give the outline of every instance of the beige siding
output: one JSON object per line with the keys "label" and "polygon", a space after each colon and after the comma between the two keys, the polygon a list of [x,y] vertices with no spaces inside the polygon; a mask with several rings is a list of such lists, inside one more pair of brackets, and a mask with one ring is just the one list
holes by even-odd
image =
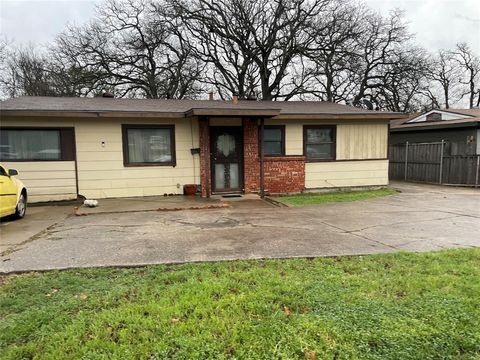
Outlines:
{"label": "beige siding", "polygon": [[330,121],[325,121],[321,122],[309,120],[293,120],[288,122],[280,123],[274,120],[268,120],[265,124],[270,125],[274,124],[281,125],[285,125],[286,151],[286,155],[303,155],[303,125],[336,125],[337,134],[336,139],[336,154],[338,160],[361,159],[383,159],[387,157],[388,132],[388,124],[385,122],[380,123],[366,122],[344,123],[337,123]]}
{"label": "beige siding", "polygon": [[29,202],[51,201],[71,199],[76,199],[75,166],[73,161],[36,161],[34,162],[4,162],[5,167],[16,169],[19,173],[18,178],[23,181],[27,189]]}
{"label": "beige siding", "polygon": [[[79,193],[88,198],[118,197],[160,195],[167,193],[183,194],[183,184],[199,183],[199,156],[191,154],[190,149],[199,147],[198,124],[197,120],[183,119],[174,120],[168,119],[109,119],[102,119],[102,122],[76,121],[77,156],[79,179]],[[175,124],[176,166],[155,166],[125,167],[123,163],[122,134],[121,124]]]}
{"label": "beige siding", "polygon": [[[200,183],[199,155],[191,155],[190,149],[199,147],[198,121],[194,119],[130,119],[126,118],[110,119],[106,118],[98,119],[93,118],[75,119],[29,118],[2,119],[2,126],[8,126],[75,127],[78,175],[79,194],[89,198],[121,197],[132,196],[162,195],[166,193],[183,193],[183,185],[189,183]],[[176,166],[161,166],[127,167],[123,166],[122,124],[175,124]],[[74,162],[12,162],[5,165],[20,170],[20,179],[24,180],[32,196],[40,201],[49,200],[56,200],[75,197],[75,179]],[[68,170],[58,168],[68,164]]]}
{"label": "beige siding", "polygon": [[[90,118],[78,119],[26,118],[8,119],[2,118],[2,126],[28,126],[75,127],[78,175],[79,194],[91,198],[160,195],[167,193],[182,193],[184,184],[200,182],[199,155],[191,155],[190,148],[199,148],[199,136],[198,121],[194,119],[166,119]],[[127,167],[123,166],[122,132],[121,124],[175,124],[176,161],[178,166],[161,166]],[[343,161],[306,164],[306,188],[380,185],[388,184],[388,160],[370,160],[368,161]],[[19,170],[21,178],[29,189],[30,201],[60,200],[74,198],[76,189],[74,162],[9,162],[4,165]],[[388,125],[384,123],[337,123],[337,159],[378,159],[387,157],[387,145]],[[335,124],[334,120],[318,122],[313,121],[291,120],[282,124],[286,126],[286,155],[303,155],[303,125],[324,124]],[[210,125],[241,125],[240,119],[215,119]],[[274,120],[267,120],[266,124],[280,124]]]}
{"label": "beige siding", "polygon": [[383,159],[387,157],[388,135],[388,124],[383,124],[368,123],[364,124],[339,124],[337,127],[337,160],[362,159]]}
{"label": "beige siding", "polygon": [[330,162],[306,163],[306,174],[305,185],[307,189],[335,187],[364,186],[379,186],[388,184],[388,160],[370,160],[366,161],[344,161]]}
{"label": "beige siding", "polygon": [[388,142],[388,124],[384,122],[362,122],[340,123],[332,121],[322,121],[302,120],[279,123],[274,120],[267,120],[266,124],[285,125],[286,155],[303,155],[303,125],[336,125],[336,160],[364,160],[362,161],[340,161],[307,163],[305,168],[306,188],[344,187],[353,186],[365,186],[384,185],[388,184],[388,160],[366,160],[370,159],[386,159]]}

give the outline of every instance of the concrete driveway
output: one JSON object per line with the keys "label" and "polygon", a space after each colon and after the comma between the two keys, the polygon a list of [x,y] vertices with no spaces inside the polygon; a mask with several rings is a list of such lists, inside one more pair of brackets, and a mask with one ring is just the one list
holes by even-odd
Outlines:
{"label": "concrete driveway", "polygon": [[302,257],[383,253],[403,250],[408,251],[426,251],[450,248],[480,246],[480,190],[399,183],[392,185],[402,190],[402,194],[359,202],[309,206],[294,208],[280,208],[259,200],[233,202],[230,208],[202,210],[190,210],[171,212],[140,212],[68,217],[39,234],[33,240],[18,246],[11,252],[0,257],[0,272],[57,269],[74,267],[113,266],[128,266],[149,264],[261,258]]}
{"label": "concrete driveway", "polygon": [[17,220],[10,217],[2,218],[0,222],[0,255],[7,253],[19,248],[26,243],[35,239],[37,234],[40,236],[45,230],[59,222],[61,222],[74,213],[73,208],[74,206],[70,203],[60,205],[53,205],[29,206],[27,209],[27,214],[25,218],[21,220]]}

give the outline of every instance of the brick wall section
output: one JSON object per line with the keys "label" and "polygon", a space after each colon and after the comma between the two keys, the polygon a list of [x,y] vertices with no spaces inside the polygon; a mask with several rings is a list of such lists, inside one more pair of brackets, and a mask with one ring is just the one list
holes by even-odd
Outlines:
{"label": "brick wall section", "polygon": [[210,188],[211,184],[210,177],[210,145],[209,128],[209,124],[208,120],[199,120],[200,150],[200,171],[201,191],[202,197],[210,197]]}
{"label": "brick wall section", "polygon": [[[284,156],[280,157],[264,157],[265,191],[269,193],[287,193],[300,192],[305,189],[305,158],[302,156]],[[260,192],[260,169],[259,146],[259,129],[256,121],[252,121],[248,119],[243,119],[244,173],[244,187],[245,193]],[[210,196],[211,188],[210,163],[210,152],[209,121],[199,121],[200,143],[200,177],[201,181],[202,197],[206,197]]]}
{"label": "brick wall section", "polygon": [[286,156],[282,157],[264,157],[265,191],[268,193],[289,193],[300,192],[305,189],[305,156]]}
{"label": "brick wall section", "polygon": [[260,173],[259,150],[258,146],[259,144],[257,122],[249,119],[243,119],[243,131],[244,137],[243,141],[244,145],[244,185],[245,193],[258,192],[260,189]]}

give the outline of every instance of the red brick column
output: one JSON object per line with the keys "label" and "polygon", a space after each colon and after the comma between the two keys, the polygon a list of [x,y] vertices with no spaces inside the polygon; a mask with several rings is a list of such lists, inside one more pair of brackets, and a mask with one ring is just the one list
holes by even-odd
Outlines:
{"label": "red brick column", "polygon": [[287,193],[302,192],[305,188],[305,156],[284,156],[280,157],[264,157],[265,191],[268,193]]}
{"label": "red brick column", "polygon": [[199,123],[200,149],[200,171],[201,193],[202,197],[210,197],[211,192],[210,169],[210,146],[209,127],[209,123],[208,119],[200,119]]}
{"label": "red brick column", "polygon": [[244,161],[244,189],[245,193],[258,192],[260,189],[260,174],[259,151],[258,127],[257,120],[243,119],[242,124],[243,122]]}

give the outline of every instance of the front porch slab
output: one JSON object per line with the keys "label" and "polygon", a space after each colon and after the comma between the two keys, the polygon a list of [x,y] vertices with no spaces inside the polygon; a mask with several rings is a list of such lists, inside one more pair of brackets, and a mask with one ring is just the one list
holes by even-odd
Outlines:
{"label": "front porch slab", "polygon": [[188,196],[176,195],[172,196],[159,196],[103,199],[98,200],[99,206],[91,208],[83,205],[74,211],[77,216],[100,214],[108,214],[134,212],[157,211],[199,210],[206,209],[224,208],[229,206],[228,203],[216,199],[202,198],[198,196]]}

